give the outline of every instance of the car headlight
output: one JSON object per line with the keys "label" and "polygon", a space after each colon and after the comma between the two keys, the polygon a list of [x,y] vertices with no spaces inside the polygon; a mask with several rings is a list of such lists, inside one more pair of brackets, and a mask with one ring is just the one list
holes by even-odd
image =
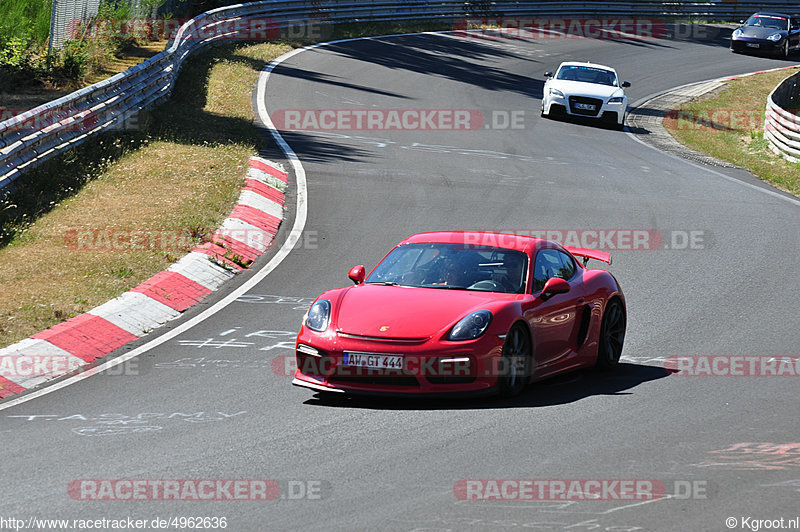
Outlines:
{"label": "car headlight", "polygon": [[741,37],[742,35],[742,30],[739,28],[737,28],[733,33],[732,35],[734,39],[737,39]]}
{"label": "car headlight", "polygon": [[462,319],[453,327],[448,335],[447,339],[457,341],[474,339],[479,337],[485,332],[492,320],[492,313],[487,310],[479,310],[472,313]]}
{"label": "car headlight", "polygon": [[550,88],[549,91],[551,95],[557,96],[562,98],[565,97],[562,91],[559,90],[554,88]]}
{"label": "car headlight", "polygon": [[780,33],[775,33],[766,38],[773,42],[777,42],[781,40],[782,36],[782,34]]}
{"label": "car headlight", "polygon": [[331,307],[330,301],[324,299],[316,301],[310,308],[305,319],[305,325],[315,331],[322,332],[326,330],[329,324]]}
{"label": "car headlight", "polygon": [[610,104],[621,104],[623,101],[623,97],[613,97],[608,100],[609,105]]}

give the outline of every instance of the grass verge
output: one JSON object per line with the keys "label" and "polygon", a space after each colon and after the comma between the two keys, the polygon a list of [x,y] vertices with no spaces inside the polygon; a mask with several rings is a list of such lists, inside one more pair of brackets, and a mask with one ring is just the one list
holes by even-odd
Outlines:
{"label": "grass verge", "polygon": [[[287,43],[218,47],[194,58],[184,66],[170,102],[153,111],[138,131],[102,136],[29,174],[24,190],[0,203],[0,240],[6,245],[0,249],[0,346],[5,346],[101,304],[136,285],[165,268],[211,234],[231,211],[244,180],[249,156],[254,155],[260,141],[252,119],[251,92],[263,64],[292,48]],[[139,237],[132,249],[125,249],[134,230]],[[78,241],[77,232],[89,232],[95,236]],[[116,245],[103,235],[120,235]]]}
{"label": "grass verge", "polygon": [[735,164],[748,170],[761,179],[796,196],[800,196],[800,165],[786,161],[772,152],[763,134],[766,99],[769,93],[784,79],[798,71],[791,69],[753,75],[726,82],[724,87],[705,96],[685,104],[669,113],[664,120],[664,126],[679,142],[692,149]]}

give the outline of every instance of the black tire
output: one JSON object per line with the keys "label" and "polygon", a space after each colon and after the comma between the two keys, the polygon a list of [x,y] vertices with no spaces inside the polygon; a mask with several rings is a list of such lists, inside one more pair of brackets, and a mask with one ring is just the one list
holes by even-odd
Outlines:
{"label": "black tire", "polygon": [[621,303],[618,299],[612,299],[606,307],[601,323],[597,360],[595,368],[602,370],[608,370],[613,369],[618,365],[622,352],[626,326],[626,318],[624,310]]}
{"label": "black tire", "polygon": [[499,368],[500,372],[497,385],[500,395],[504,397],[512,397],[520,394],[524,390],[528,383],[532,368],[531,341],[527,331],[519,324],[512,327],[507,334],[502,351],[502,362]]}
{"label": "black tire", "polygon": [[788,59],[790,55],[789,39],[787,38],[784,42],[784,44],[782,48],[781,57],[785,59]]}

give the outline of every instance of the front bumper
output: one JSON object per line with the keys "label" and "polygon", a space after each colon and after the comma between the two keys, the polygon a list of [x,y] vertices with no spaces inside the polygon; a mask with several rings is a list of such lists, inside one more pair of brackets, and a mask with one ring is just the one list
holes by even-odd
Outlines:
{"label": "front bumper", "polygon": [[[319,334],[304,330],[298,337],[295,354],[297,365],[292,384],[320,391],[340,392],[356,394],[425,396],[430,395],[454,395],[468,393],[491,393],[496,386],[503,343],[502,336],[486,334],[475,340],[461,342],[430,340],[419,342],[403,342],[356,338],[349,336],[345,338],[335,334]],[[344,351],[356,353],[397,356],[403,356],[403,367],[396,369],[365,368],[344,365]]]}
{"label": "front bumper", "polygon": [[745,38],[733,39],[732,38],[730,47],[732,51],[741,52],[764,53],[772,54],[781,53],[784,45],[784,38],[776,42],[765,39]]}
{"label": "front bumper", "polygon": [[624,115],[626,108],[626,101],[619,103],[609,103],[608,100],[594,97],[569,94],[563,97],[555,95],[550,95],[545,104],[545,113],[549,115],[567,115],[575,117],[602,119],[603,121],[614,122],[622,124],[624,120]]}

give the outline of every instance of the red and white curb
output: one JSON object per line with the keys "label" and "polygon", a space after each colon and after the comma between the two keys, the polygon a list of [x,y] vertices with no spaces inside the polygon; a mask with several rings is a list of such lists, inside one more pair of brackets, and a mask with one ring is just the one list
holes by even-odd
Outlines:
{"label": "red and white curb", "polygon": [[284,216],[284,192],[288,185],[288,175],[279,164],[252,156],[245,185],[233,210],[209,242],[200,245],[169,268],[157,274],[115,299],[10,346],[0,349],[0,399],[23,392],[66,374],[107,355],[122,346],[143,336],[172,319],[203,299],[273,246],[276,235]]}

